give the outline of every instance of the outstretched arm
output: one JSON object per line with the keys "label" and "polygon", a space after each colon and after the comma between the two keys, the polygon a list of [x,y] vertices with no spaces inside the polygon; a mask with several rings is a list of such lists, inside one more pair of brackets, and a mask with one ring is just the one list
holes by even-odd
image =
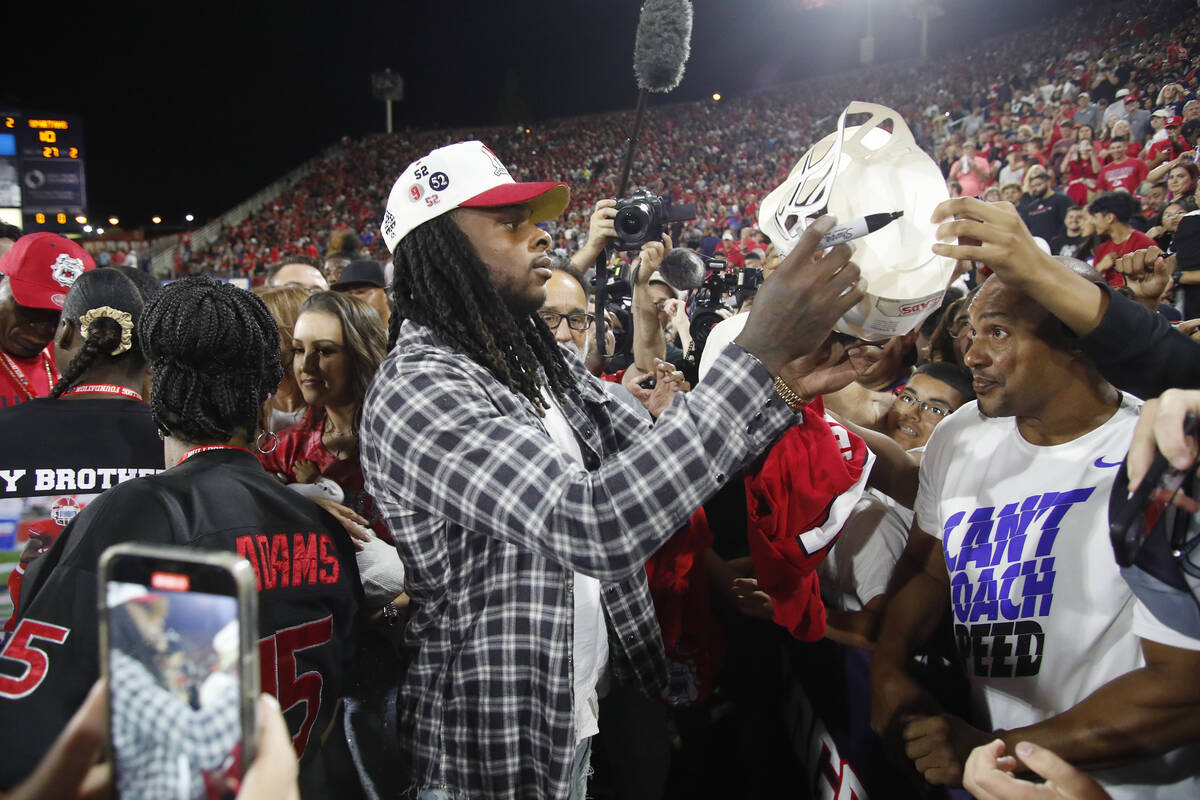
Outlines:
{"label": "outstretched arm", "polygon": [[1019,742],[1027,741],[1053,750],[1071,764],[1101,766],[1159,754],[1200,738],[1200,684],[1195,679],[1200,669],[1200,653],[1143,639],[1142,649],[1147,665],[1123,675],[1102,686],[1075,706],[1062,713],[1036,724],[1003,732],[1001,738],[1011,753]]}

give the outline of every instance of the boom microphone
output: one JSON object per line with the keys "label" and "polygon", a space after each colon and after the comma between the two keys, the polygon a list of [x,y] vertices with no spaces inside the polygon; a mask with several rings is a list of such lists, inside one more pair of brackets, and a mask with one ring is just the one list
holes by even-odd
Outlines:
{"label": "boom microphone", "polygon": [[[669,92],[680,83],[689,53],[693,14],[690,0],[645,0],[640,12],[634,51],[634,71],[639,90],[632,131],[626,143],[626,150],[616,197],[624,197],[628,187],[634,154],[642,125],[648,92]],[[605,358],[611,355],[604,352],[604,310],[607,299],[608,266],[606,252],[602,252],[596,259],[595,322],[598,353]]]}
{"label": "boom microphone", "polygon": [[679,291],[686,291],[700,287],[703,283],[706,271],[706,264],[702,257],[688,248],[678,247],[670,250],[664,258],[658,269],[659,274],[670,286]]}
{"label": "boom microphone", "polygon": [[652,92],[669,92],[678,86],[682,79],[686,62],[689,56],[693,14],[692,6],[689,0],[646,0],[641,10],[636,34],[633,66],[639,89]]}

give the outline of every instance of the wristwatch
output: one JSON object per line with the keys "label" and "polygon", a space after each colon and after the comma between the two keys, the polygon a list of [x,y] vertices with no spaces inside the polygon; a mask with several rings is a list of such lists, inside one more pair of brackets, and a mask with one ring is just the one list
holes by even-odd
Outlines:
{"label": "wristwatch", "polygon": [[794,412],[802,411],[807,404],[812,400],[804,398],[797,393],[780,377],[776,376],[773,382],[775,390],[788,407],[788,408]]}

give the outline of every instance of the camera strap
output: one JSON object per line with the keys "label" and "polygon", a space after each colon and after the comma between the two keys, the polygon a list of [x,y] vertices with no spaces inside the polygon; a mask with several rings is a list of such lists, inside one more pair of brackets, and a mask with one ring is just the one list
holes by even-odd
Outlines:
{"label": "camera strap", "polygon": [[606,352],[605,337],[605,311],[607,303],[607,287],[609,275],[608,268],[608,251],[607,247],[600,252],[595,263],[594,292],[594,318],[597,354],[602,358],[610,358],[615,354]]}

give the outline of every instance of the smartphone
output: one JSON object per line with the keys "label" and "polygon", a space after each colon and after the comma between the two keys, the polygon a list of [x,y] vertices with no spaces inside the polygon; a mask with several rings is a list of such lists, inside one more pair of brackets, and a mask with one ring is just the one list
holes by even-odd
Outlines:
{"label": "smartphone", "polygon": [[202,800],[236,797],[245,767],[253,762],[259,675],[257,647],[257,595],[251,565],[234,554],[183,547],[126,543],[107,548],[100,561],[100,661],[108,689],[110,750],[116,796],[128,800],[169,797]]}

